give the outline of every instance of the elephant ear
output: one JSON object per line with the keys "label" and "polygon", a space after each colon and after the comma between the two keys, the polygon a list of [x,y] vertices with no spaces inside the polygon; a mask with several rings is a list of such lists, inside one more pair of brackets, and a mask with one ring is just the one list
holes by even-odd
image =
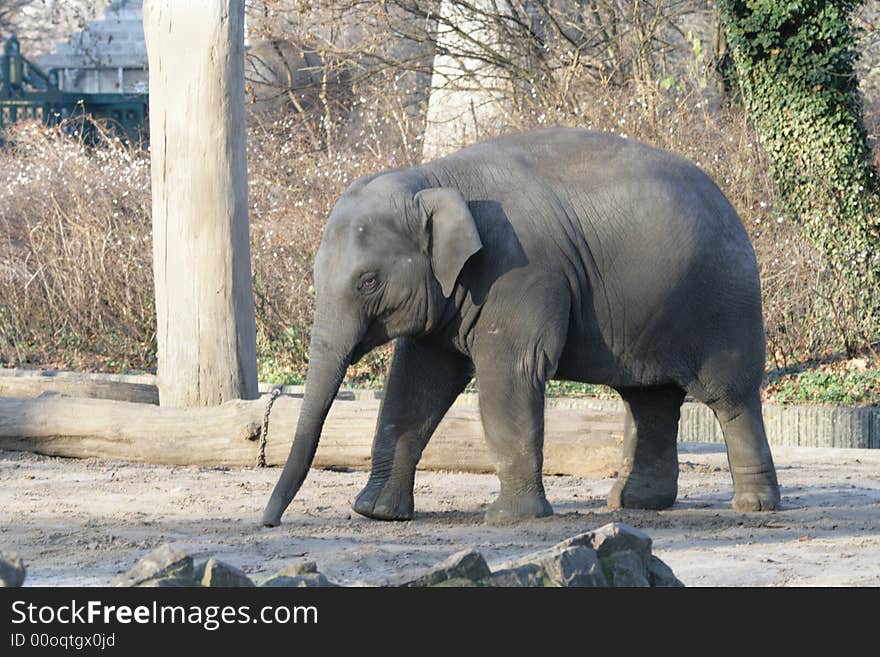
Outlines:
{"label": "elephant ear", "polygon": [[475,222],[466,202],[459,191],[447,188],[432,188],[419,191],[414,197],[422,217],[422,225],[430,236],[430,255],[434,275],[440,283],[444,296],[449,297],[456,281],[466,261],[483,247]]}

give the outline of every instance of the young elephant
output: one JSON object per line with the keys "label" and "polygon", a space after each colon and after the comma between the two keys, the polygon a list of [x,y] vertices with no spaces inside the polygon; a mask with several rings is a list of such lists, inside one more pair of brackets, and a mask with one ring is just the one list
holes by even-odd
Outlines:
{"label": "young elephant", "polygon": [[485,435],[496,460],[501,492],[486,514],[489,521],[551,515],[541,480],[545,382],[553,378],[609,385],[621,393],[626,409],[623,468],[609,498],[609,506],[658,509],[672,505],[677,496],[677,422],[686,392],[711,407],[722,427],[735,489],[733,508],[742,511],[775,510],[780,500],[774,466],[764,432],[760,396],[765,350],[758,271],[753,250],[736,212],[710,179],[685,159],[629,140],[575,129],[546,129],[495,139],[415,168],[390,171],[356,180],[334,205],[315,262],[316,307],[305,396],[291,452],[263,516],[264,525],[276,526],[308,473],[326,415],[348,366],[379,345],[397,339],[373,442],[371,476],[353,506],[358,513],[377,519],[412,519],[414,473],[423,449],[450,406],[475,373]]}

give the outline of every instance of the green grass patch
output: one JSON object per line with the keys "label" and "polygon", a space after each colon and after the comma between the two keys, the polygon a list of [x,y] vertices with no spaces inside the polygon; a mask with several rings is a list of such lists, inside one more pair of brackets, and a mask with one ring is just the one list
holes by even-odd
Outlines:
{"label": "green grass patch", "polygon": [[861,370],[832,372],[811,370],[799,372],[771,372],[768,377],[768,400],[780,403],[813,403],[847,405],[880,405],[880,369]]}

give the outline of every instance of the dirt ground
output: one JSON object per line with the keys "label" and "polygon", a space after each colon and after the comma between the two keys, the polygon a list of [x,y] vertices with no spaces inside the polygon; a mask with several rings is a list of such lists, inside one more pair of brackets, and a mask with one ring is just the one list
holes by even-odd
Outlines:
{"label": "dirt ground", "polygon": [[783,509],[769,514],[737,514],[728,507],[732,489],[723,446],[682,443],[679,502],[667,511],[609,511],[604,500],[613,480],[560,477],[546,477],[547,494],[557,513],[551,518],[505,526],[483,525],[482,512],[498,490],[497,478],[489,475],[423,472],[416,477],[416,520],[400,523],[373,522],[350,511],[350,504],[366,480],[366,472],[313,471],[278,529],[261,528],[256,523],[280,470],[150,466],[0,452],[0,550],[19,552],[29,566],[28,586],[93,586],[109,584],[114,574],[127,570],[141,555],[165,542],[174,542],[200,558],[215,556],[241,568],[259,580],[289,561],[311,558],[329,578],[345,585],[375,584],[394,574],[415,573],[465,546],[479,549],[491,564],[550,545],[566,537],[618,519],[652,535],[656,552],[688,586],[880,586],[880,450],[776,448],[774,452],[783,494]]}

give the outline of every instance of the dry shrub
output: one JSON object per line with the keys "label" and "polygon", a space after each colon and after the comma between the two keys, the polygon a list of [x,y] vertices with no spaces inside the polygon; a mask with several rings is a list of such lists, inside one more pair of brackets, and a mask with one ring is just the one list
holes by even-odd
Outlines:
{"label": "dry shrub", "polygon": [[0,153],[0,256],[0,362],[10,365],[92,369],[114,369],[149,366],[155,358],[153,338],[155,330],[149,223],[149,162],[146,153],[125,146],[105,134],[100,146],[92,149],[58,131],[33,124],[17,124],[7,131],[9,143]]}
{"label": "dry shrub", "polygon": [[[312,265],[326,219],[336,199],[354,179],[375,169],[377,158],[368,152],[366,157],[352,150],[338,150],[332,155],[325,150],[314,150],[313,133],[305,128],[306,116],[298,115],[273,118],[255,114],[252,118],[248,144],[251,246],[261,380],[288,382],[298,380],[305,372],[314,296]],[[359,363],[359,373],[377,374],[384,370],[384,351]]]}
{"label": "dry shrub", "polygon": [[[150,369],[155,367],[154,320],[149,219],[149,155],[107,139],[90,149],[55,131],[32,125],[18,125],[0,156],[6,175],[0,195],[0,248],[4,263],[0,273],[0,356],[5,364],[90,370]],[[876,340],[876,324],[859,312],[863,300],[849,298],[819,257],[800,237],[796,228],[773,213],[773,190],[763,157],[748,123],[736,109],[710,108],[699,95],[665,94],[658,103],[654,121],[645,120],[645,107],[607,88],[579,116],[543,111],[521,117],[526,125],[573,125],[617,133],[681,153],[709,173],[735,205],[754,242],[761,270],[770,365],[782,367],[844,351],[851,355]],[[293,382],[305,373],[313,297],[311,268],[325,219],[339,194],[357,176],[413,160],[417,135],[394,139],[397,129],[370,133],[333,155],[314,148],[301,116],[253,117],[248,147],[250,183],[252,251],[261,379]],[[380,379],[387,364],[387,350],[381,350],[359,364],[353,379]]]}
{"label": "dry shrub", "polygon": [[[154,370],[156,357],[150,214],[149,154],[138,147],[124,145],[104,131],[90,147],[58,130],[23,122],[7,130],[7,144],[0,149],[0,244],[0,361],[2,365],[104,371]],[[318,151],[304,122],[312,118],[302,115],[268,118],[257,113],[251,117],[248,142],[251,246],[261,380],[296,381],[305,373],[313,301],[312,264],[325,221],[336,198],[353,179],[381,167],[393,166],[399,153],[385,136],[388,122],[371,121],[375,128],[365,133],[362,154],[354,150]],[[361,361],[352,376],[371,379],[385,370],[388,350],[380,350]]]}

